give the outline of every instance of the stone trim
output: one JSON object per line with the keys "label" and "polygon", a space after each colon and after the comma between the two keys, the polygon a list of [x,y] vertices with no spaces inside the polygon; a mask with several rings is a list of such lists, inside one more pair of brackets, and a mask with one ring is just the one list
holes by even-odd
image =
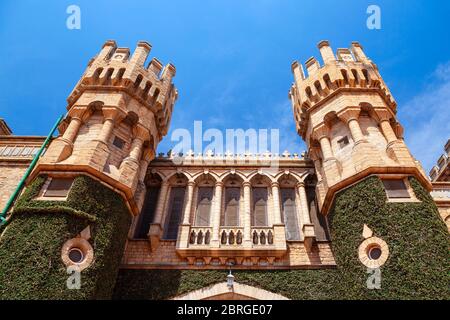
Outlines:
{"label": "stone trim", "polygon": [[223,282],[207,287],[174,297],[170,300],[201,300],[225,294],[233,293],[254,299],[259,300],[289,300],[289,299],[281,295],[262,289],[251,286],[246,285],[235,282],[232,288],[228,287],[226,282]]}

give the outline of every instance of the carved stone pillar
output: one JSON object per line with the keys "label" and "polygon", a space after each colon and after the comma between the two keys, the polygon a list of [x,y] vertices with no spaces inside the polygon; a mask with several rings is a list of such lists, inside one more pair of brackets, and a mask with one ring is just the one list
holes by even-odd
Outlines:
{"label": "carved stone pillar", "polygon": [[282,224],[281,214],[280,201],[279,190],[279,186],[278,182],[273,182],[272,185],[273,208],[273,224],[276,225]]}
{"label": "carved stone pillar", "polygon": [[337,159],[334,156],[331,146],[329,136],[329,129],[324,123],[314,129],[312,136],[312,138],[316,139],[320,144],[320,148],[322,152],[323,158],[322,164],[323,170],[328,187],[340,180],[340,176],[342,171],[341,165]]}
{"label": "carved stone pillar", "polygon": [[387,142],[386,152],[389,157],[394,160],[403,165],[416,166],[415,161],[402,139],[398,139],[391,125],[390,120],[393,117],[390,111],[384,108],[375,108],[376,116],[377,116],[380,128]]}
{"label": "carved stone pillar", "polygon": [[356,144],[360,143],[364,141],[365,141],[364,136],[361,130],[358,120],[360,109],[358,108],[347,108],[342,112],[338,114],[338,117],[345,122],[346,122],[350,130],[353,139],[355,143]]}
{"label": "carved stone pillar", "polygon": [[186,225],[190,224],[190,219],[192,210],[193,198],[194,189],[195,183],[194,181],[189,181],[187,184],[187,193],[186,204],[184,210],[183,216],[183,220],[182,225]]}
{"label": "carved stone pillar", "polygon": [[153,251],[159,244],[159,242],[162,232],[162,219],[165,207],[166,199],[168,194],[169,186],[168,181],[163,181],[161,185],[154,218],[153,222],[150,226],[148,235],[151,243],[151,247]]}
{"label": "carved stone pillar", "polygon": [[177,249],[183,249],[188,248],[189,244],[190,233],[191,229],[190,220],[193,204],[193,197],[195,182],[190,180],[187,184],[187,188],[186,201],[184,209],[182,222],[179,227],[178,237],[176,245]]}
{"label": "carved stone pillar", "polygon": [[53,163],[62,161],[68,158],[72,154],[73,148],[73,144],[77,136],[79,130],[83,122],[83,118],[87,113],[85,107],[74,107],[69,111],[69,115],[71,119],[63,135],[52,142],[49,147],[44,156],[45,162]]}
{"label": "carved stone pillar", "polygon": [[130,152],[128,157],[124,159],[120,166],[120,181],[125,184],[129,186],[133,191],[135,188],[138,180],[140,160],[141,158],[143,145],[145,141],[149,140],[149,133],[147,129],[141,125],[137,124],[134,129],[134,138],[131,145]]}
{"label": "carved stone pillar", "polygon": [[117,108],[110,108],[106,107],[102,109],[102,112],[104,116],[104,120],[102,128],[97,140],[101,141],[107,144],[110,138],[113,131],[115,125],[124,119],[126,115],[124,112]]}
{"label": "carved stone pillar", "polygon": [[315,239],[315,235],[314,226],[311,221],[308,205],[308,202],[305,187],[305,183],[300,181],[297,186],[301,206],[303,222],[302,230],[304,237],[304,243],[307,250],[310,251],[312,246]]}
{"label": "carved stone pillar", "polygon": [[247,181],[243,183],[244,193],[244,209],[243,220],[244,232],[243,241],[244,247],[251,247],[252,245],[251,228],[251,186],[250,182]]}
{"label": "carved stone pillar", "polygon": [[220,222],[221,214],[222,200],[223,182],[219,181],[217,181],[215,185],[215,189],[213,206],[212,215],[212,235],[211,246],[218,247],[220,246]]}

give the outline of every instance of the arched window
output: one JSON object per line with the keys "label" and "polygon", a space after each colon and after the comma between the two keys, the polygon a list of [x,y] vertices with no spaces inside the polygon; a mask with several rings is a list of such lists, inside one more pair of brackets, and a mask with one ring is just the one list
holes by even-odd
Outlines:
{"label": "arched window", "polygon": [[295,200],[295,188],[280,188],[281,197],[282,213],[284,219],[286,235],[286,240],[290,240],[292,241],[296,240],[300,240],[300,234],[298,224],[296,203]]}
{"label": "arched window", "polygon": [[213,195],[213,187],[199,187],[198,190],[197,206],[195,218],[195,226],[210,226],[210,217],[211,207]]}
{"label": "arched window", "polygon": [[221,220],[221,226],[240,226],[239,219],[239,215],[240,193],[240,187],[225,187],[225,202],[224,213]]}
{"label": "arched window", "polygon": [[267,215],[267,207],[268,195],[268,191],[266,187],[254,187],[253,190],[253,197],[252,220],[252,226],[268,226]]}
{"label": "arched window", "polygon": [[184,201],[185,193],[185,187],[172,187],[170,194],[167,216],[164,231],[164,239],[171,240],[177,240],[178,230],[179,224],[181,220]]}
{"label": "arched window", "polygon": [[139,219],[135,229],[134,238],[139,239],[147,239],[148,237],[147,235],[149,231],[150,225],[153,220],[155,211],[160,189],[160,185],[148,186],[147,189],[144,205],[138,219]]}

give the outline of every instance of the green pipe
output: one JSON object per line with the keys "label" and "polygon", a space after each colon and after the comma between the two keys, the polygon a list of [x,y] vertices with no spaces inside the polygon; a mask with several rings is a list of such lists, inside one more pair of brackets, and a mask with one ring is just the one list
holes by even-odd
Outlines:
{"label": "green pipe", "polygon": [[26,180],[34,168],[42,153],[47,146],[57,128],[63,119],[65,115],[61,115],[48,135],[46,139],[33,159],[30,165],[27,169],[24,175],[20,181],[14,192],[9,199],[6,205],[0,215],[0,225],[6,223],[6,216],[8,212],[12,206],[16,198],[19,194],[24,186]]}

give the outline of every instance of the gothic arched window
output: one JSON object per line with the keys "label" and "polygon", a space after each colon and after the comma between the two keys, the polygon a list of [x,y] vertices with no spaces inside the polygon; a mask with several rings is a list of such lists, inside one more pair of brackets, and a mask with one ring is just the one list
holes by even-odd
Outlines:
{"label": "gothic arched window", "polygon": [[300,234],[298,224],[296,203],[295,200],[295,188],[281,188],[280,191],[281,195],[281,199],[282,213],[285,225],[286,240],[300,240]]}
{"label": "gothic arched window", "polygon": [[177,240],[178,230],[179,224],[181,220],[184,201],[185,193],[185,187],[172,187],[170,194],[169,205],[164,231],[164,239],[171,240]]}
{"label": "gothic arched window", "polygon": [[267,188],[263,187],[257,187],[253,189],[253,195],[252,226],[268,226],[267,215],[267,210],[268,192]]}
{"label": "gothic arched window", "polygon": [[240,193],[240,187],[225,187],[225,206],[223,215],[221,221],[221,226],[240,226],[239,219],[239,215]]}
{"label": "gothic arched window", "polygon": [[210,226],[210,219],[211,207],[213,195],[213,187],[199,187],[198,190],[197,206],[195,218],[195,226]]}

